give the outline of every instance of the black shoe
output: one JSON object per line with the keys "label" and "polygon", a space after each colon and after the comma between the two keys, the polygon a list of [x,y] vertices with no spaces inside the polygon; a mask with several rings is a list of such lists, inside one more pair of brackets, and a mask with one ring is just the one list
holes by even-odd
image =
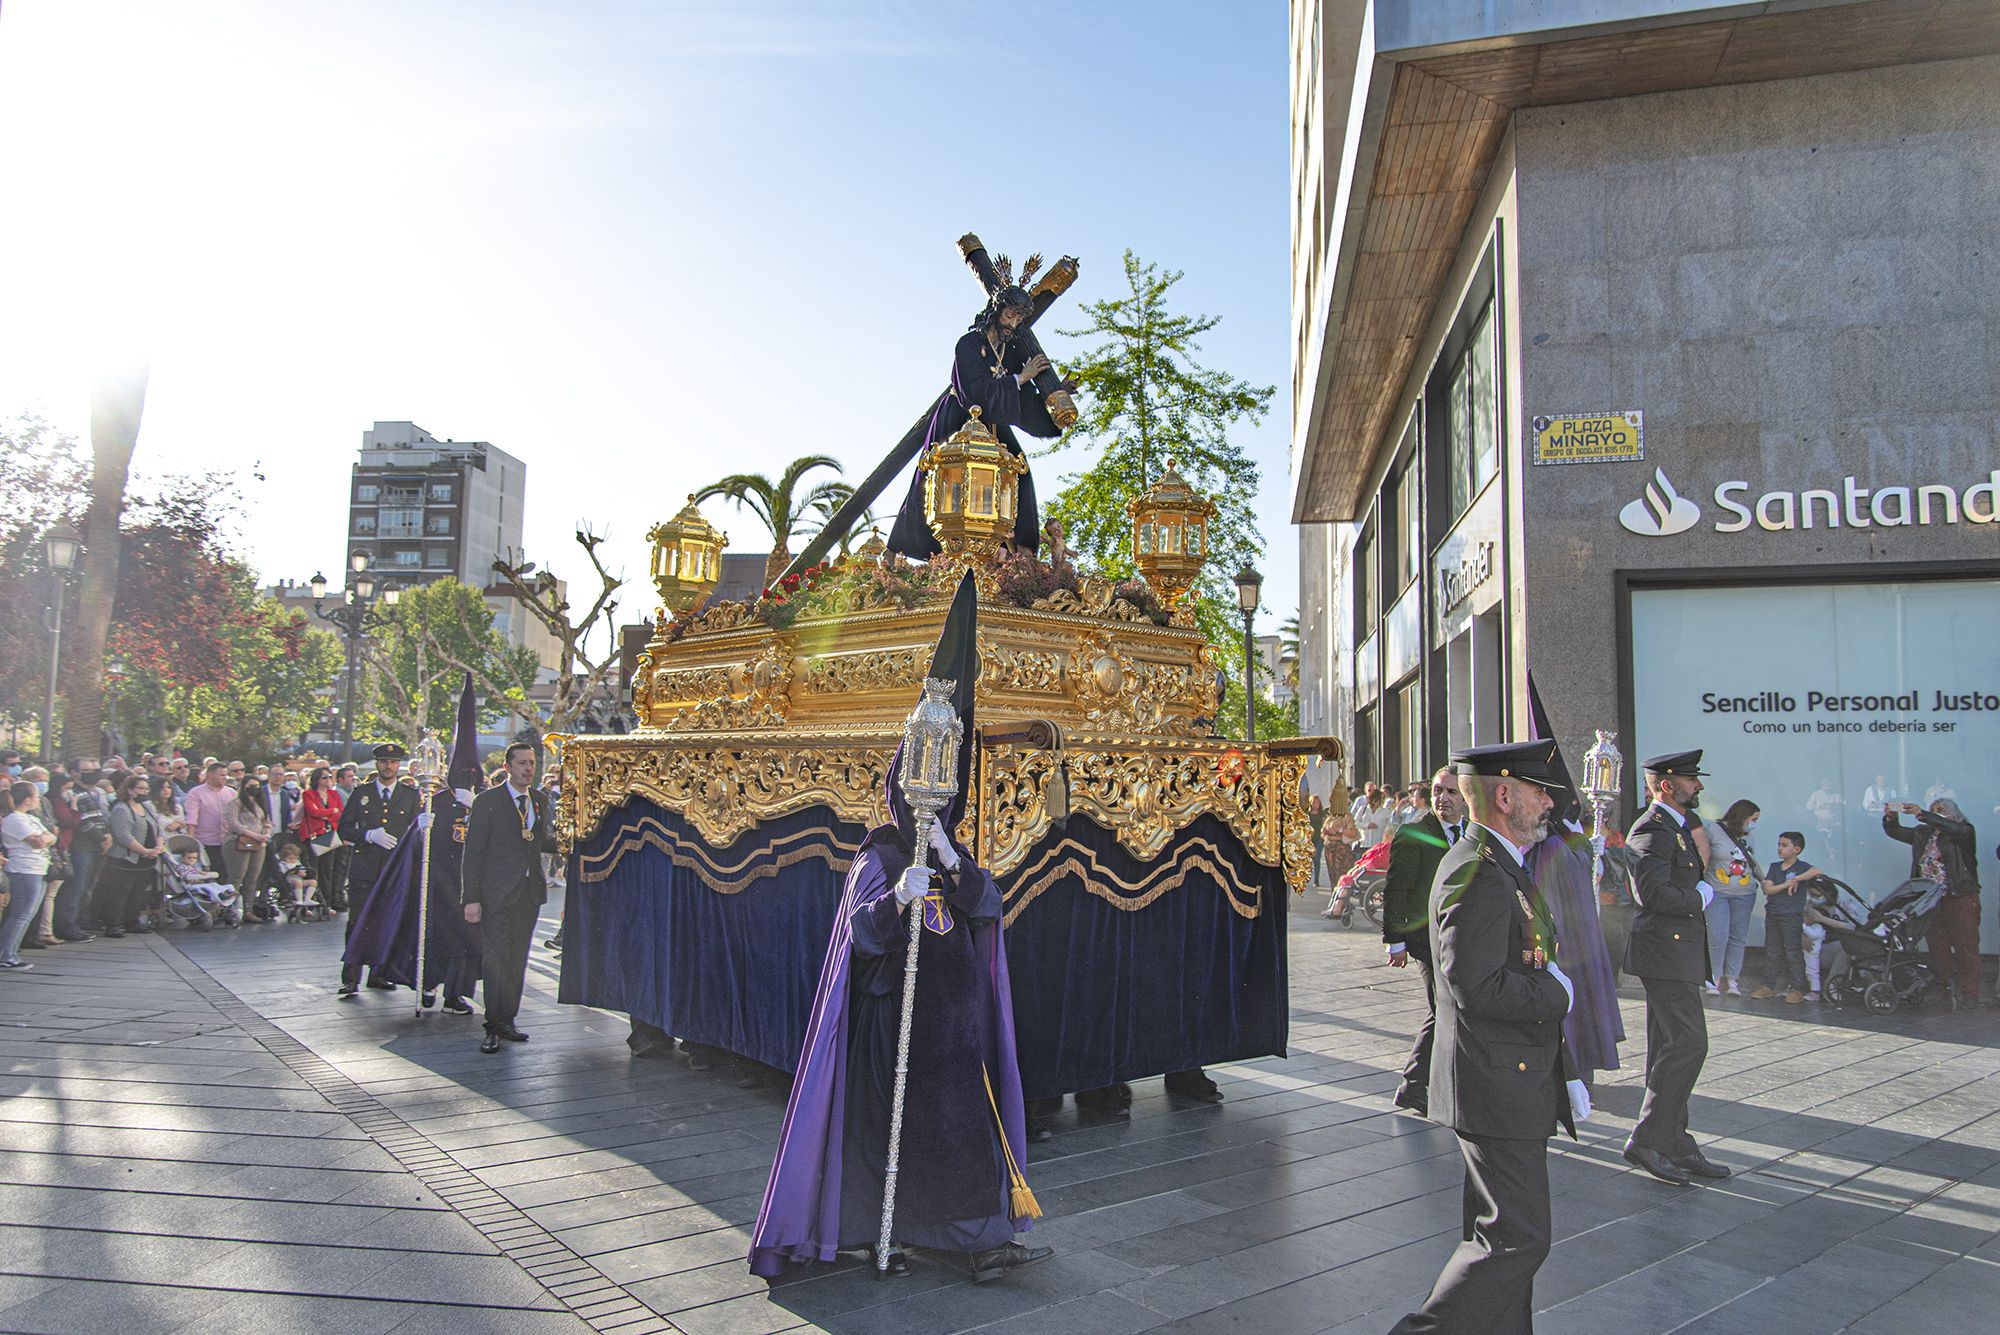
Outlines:
{"label": "black shoe", "polygon": [[1223,1102],[1223,1096],[1216,1083],[1198,1067],[1190,1070],[1168,1073],[1163,1082],[1168,1093],[1197,1102],[1213,1104]]}
{"label": "black shoe", "polygon": [[132,934],[149,934],[155,931],[154,927],[145,923],[141,923],[128,929]]}
{"label": "black shoe", "polygon": [[1026,1139],[1030,1142],[1038,1143],[1051,1139],[1054,1133],[1045,1121],[1035,1118],[1031,1118],[1027,1121],[1025,1132]]}
{"label": "black shoe", "polygon": [[126,930],[122,927],[113,927],[106,930],[104,934],[107,939],[122,939],[126,934]]}
{"label": "black shoe", "polygon": [[1659,1180],[1675,1185],[1688,1185],[1691,1180],[1689,1174],[1675,1164],[1672,1160],[1656,1151],[1636,1146],[1628,1146],[1623,1152],[1623,1157],[1629,1162],[1643,1169]]}
{"label": "black shoe", "polygon": [[374,990],[392,991],[396,989],[396,985],[384,979],[376,977],[371,974],[367,981],[367,987]]}
{"label": "black shoe", "polygon": [[1093,1090],[1079,1091],[1075,1097],[1079,1111],[1112,1115],[1128,1115],[1131,1101],[1130,1087],[1121,1083],[1117,1083]]}
{"label": "black shoe", "polygon": [[442,1011],[456,1015],[468,1015],[472,1013],[472,1007],[461,998],[447,998],[442,1005]]}
{"label": "black shoe", "polygon": [[1011,1271],[1026,1267],[1047,1259],[1053,1254],[1053,1249],[1048,1247],[1027,1248],[1017,1243],[1010,1243],[998,1248],[974,1254],[971,1258],[972,1278],[973,1283],[987,1283],[1002,1277]]}
{"label": "black shoe", "polygon": [[95,939],[93,934],[85,932],[77,932],[68,934],[59,934],[58,939],[66,943],[76,943],[85,942]]}
{"label": "black shoe", "polygon": [[352,998],[358,994],[359,984],[350,982],[343,982],[338,989],[337,996],[342,999]]}
{"label": "black shoe", "polygon": [[528,1036],[510,1022],[500,1024],[489,1026],[489,1033],[511,1042],[524,1043],[528,1041]]}
{"label": "black shoe", "polygon": [[1690,1154],[1672,1157],[1671,1162],[1686,1173],[1693,1176],[1717,1180],[1728,1179],[1732,1170],[1708,1160],[1698,1149]]}
{"label": "black shoe", "polygon": [[500,1048],[500,1035],[489,1030],[483,1039],[479,1050],[485,1054],[496,1054]]}

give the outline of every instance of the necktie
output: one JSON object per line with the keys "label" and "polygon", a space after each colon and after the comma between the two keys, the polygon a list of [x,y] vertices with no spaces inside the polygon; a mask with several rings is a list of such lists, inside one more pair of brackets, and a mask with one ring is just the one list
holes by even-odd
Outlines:
{"label": "necktie", "polygon": [[516,799],[524,832],[530,830],[532,822],[529,811],[528,798],[527,794],[519,794]]}
{"label": "necktie", "polygon": [[1446,827],[1448,839],[1448,846],[1456,844],[1462,836],[1462,829],[1459,823],[1454,823]]}

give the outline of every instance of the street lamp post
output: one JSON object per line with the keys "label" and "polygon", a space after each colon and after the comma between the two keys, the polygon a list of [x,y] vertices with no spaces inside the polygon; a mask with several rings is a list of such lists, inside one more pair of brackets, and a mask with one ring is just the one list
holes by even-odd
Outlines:
{"label": "street lamp post", "polygon": [[49,663],[42,723],[41,749],[44,762],[53,765],[57,757],[54,729],[54,715],[67,577],[82,548],[82,535],[68,523],[58,523],[44,535],[44,551],[54,584],[53,603],[46,625],[50,635]]}
{"label": "street lamp post", "polygon": [[322,604],[329,584],[323,574],[316,573],[309,582],[315,616],[333,624],[342,632],[346,643],[345,707],[341,716],[341,744],[339,757],[342,762],[352,761],[359,644],[369,630],[386,625],[387,621],[373,611],[377,599],[386,607],[395,607],[400,591],[393,586],[381,587],[370,567],[369,553],[355,550],[349,558],[349,577],[341,603],[329,610]]}
{"label": "street lamp post", "polygon": [[1256,741],[1254,694],[1254,647],[1253,624],[1259,602],[1262,577],[1254,568],[1246,565],[1237,573],[1235,580],[1244,627],[1244,672],[1246,740]]}

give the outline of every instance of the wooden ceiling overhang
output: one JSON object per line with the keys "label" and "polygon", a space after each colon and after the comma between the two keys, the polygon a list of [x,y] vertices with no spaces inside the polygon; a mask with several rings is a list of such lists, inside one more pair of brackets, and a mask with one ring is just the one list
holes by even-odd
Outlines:
{"label": "wooden ceiling overhang", "polygon": [[1294,464],[1294,522],[1353,521],[1365,511],[1374,464],[1422,341],[1515,109],[1970,57],[2000,52],[2000,0],[1857,0],[1851,3],[1534,42],[1498,39],[1462,49],[1375,58],[1374,127],[1365,126],[1356,160],[1369,183],[1347,215],[1334,254],[1340,256],[1305,428]]}

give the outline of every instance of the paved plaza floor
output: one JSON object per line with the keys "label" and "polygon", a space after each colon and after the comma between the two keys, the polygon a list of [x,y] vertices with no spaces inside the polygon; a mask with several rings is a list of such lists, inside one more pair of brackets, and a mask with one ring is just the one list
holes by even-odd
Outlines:
{"label": "paved plaza floor", "polygon": [[[538,948],[522,1020],[533,1041],[481,1056],[477,1018],[413,1017],[408,991],[334,1001],[339,923],[92,942],[33,954],[35,971],[0,978],[0,1330],[83,1332],[558,1332],[991,1331],[1117,1335],[1143,1331],[1382,1332],[1422,1297],[1459,1231],[1461,1163],[1452,1134],[1389,1108],[1388,1097],[1423,999],[1416,975],[1382,967],[1379,942],[1301,911],[1292,919],[1292,1055],[1214,1070],[1228,1098],[1220,1107],[1170,1102],[1156,1079],[1139,1083],[1129,1122],[1062,1116],[1029,1165],[1055,1259],[994,1285],[974,1286],[952,1261],[920,1259],[910,1277],[882,1282],[854,1264],[810,1270],[769,1288],[742,1262],[784,1103],[779,1087],[738,1088],[727,1073],[629,1054],[622,1017],[553,1004],[555,956]],[[1544,1335],[1743,1331],[1746,1335],[1994,1329],[2000,1305],[2000,1012],[1929,1012],[1878,1019],[1818,1008],[1731,1001],[1711,1009],[1711,1054],[1693,1106],[1695,1131],[1738,1175],[1720,1186],[1671,1188],[1629,1169],[1618,1153],[1637,1108],[1640,1050],[1599,1088],[1599,1113],[1550,1157],[1557,1244],[1535,1291]],[[1624,1001],[1627,1032],[1644,1031],[1635,992]]]}

